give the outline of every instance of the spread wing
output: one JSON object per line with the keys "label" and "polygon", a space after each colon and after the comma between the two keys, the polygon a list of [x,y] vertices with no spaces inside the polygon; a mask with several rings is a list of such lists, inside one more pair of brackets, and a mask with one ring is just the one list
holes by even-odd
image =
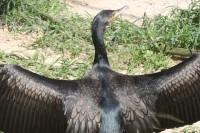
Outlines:
{"label": "spread wing", "polygon": [[85,133],[90,132],[96,132],[99,128],[100,124],[100,115],[98,106],[96,101],[94,102],[97,97],[98,92],[92,91],[93,87],[98,88],[98,84],[94,85],[88,79],[67,81],[50,79],[36,74],[26,70],[18,66],[12,65],[1,65],[0,68],[0,131],[7,133],[54,133],[75,132]]}
{"label": "spread wing", "polygon": [[157,99],[155,101],[156,111],[160,121],[160,126],[164,128],[180,126],[182,125],[189,124],[193,123],[199,120],[200,120],[200,65],[200,54],[196,54],[191,57],[185,61],[167,70],[157,73],[150,75],[145,75],[143,82],[146,77],[146,83],[147,81],[146,88],[147,88],[152,91],[152,92]]}
{"label": "spread wing", "polygon": [[169,69],[154,74],[133,76],[117,76],[116,80],[114,85],[112,85],[115,90],[115,94],[119,102],[122,112],[122,124],[124,132],[150,132],[157,131],[161,130],[165,128],[174,127],[193,123],[200,120],[200,58],[200,54],[197,54],[183,62]]}
{"label": "spread wing", "polygon": [[6,133],[28,133],[26,132],[33,133],[48,133],[52,132],[63,133],[64,131],[65,120],[64,117],[64,111],[61,94],[60,94],[55,85],[51,84],[51,80],[25,70],[20,67],[12,65],[1,65],[0,68],[0,131],[4,131]]}

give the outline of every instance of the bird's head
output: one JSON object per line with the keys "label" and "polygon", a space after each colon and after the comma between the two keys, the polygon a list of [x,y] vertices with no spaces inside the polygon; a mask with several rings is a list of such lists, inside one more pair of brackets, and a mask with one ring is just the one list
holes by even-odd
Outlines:
{"label": "bird's head", "polygon": [[129,6],[125,6],[117,10],[104,10],[98,13],[95,17],[93,21],[93,26],[98,26],[96,25],[101,26],[102,26],[104,27],[108,25],[115,17],[119,15],[124,11],[129,8],[127,7]]}
{"label": "bird's head", "polygon": [[91,30],[92,32],[92,37],[95,48],[95,56],[93,65],[98,64],[98,65],[101,64],[101,66],[109,66],[109,64],[105,47],[104,43],[104,39],[103,39],[105,28],[109,23],[110,22],[117,16],[123,12],[124,10],[128,8],[128,6],[125,6],[117,10],[104,10],[99,13],[94,17]]}

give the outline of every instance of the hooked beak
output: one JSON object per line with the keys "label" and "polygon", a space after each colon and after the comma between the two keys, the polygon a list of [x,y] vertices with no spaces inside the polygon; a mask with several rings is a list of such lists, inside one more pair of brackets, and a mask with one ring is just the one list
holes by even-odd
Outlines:
{"label": "hooked beak", "polygon": [[123,12],[128,9],[130,8],[126,5],[126,6],[123,7],[117,10],[113,10],[112,14],[108,20],[106,24],[108,24],[110,22]]}
{"label": "hooked beak", "polygon": [[119,9],[114,11],[113,14],[113,19],[119,15],[126,10],[130,8],[126,5],[126,6],[123,7]]}

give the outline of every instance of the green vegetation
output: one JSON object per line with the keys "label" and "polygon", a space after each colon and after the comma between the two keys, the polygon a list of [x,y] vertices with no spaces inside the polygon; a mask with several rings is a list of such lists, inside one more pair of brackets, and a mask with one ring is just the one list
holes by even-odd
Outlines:
{"label": "green vegetation", "polygon": [[200,1],[194,1],[194,2],[190,4],[189,8],[186,10],[181,9],[177,8],[173,9],[170,15],[168,16],[163,16],[159,15],[155,17],[153,21],[150,23],[144,24],[144,27],[152,27],[149,32],[150,34],[154,34],[149,36],[151,42],[152,40],[152,44],[150,45],[152,48],[156,48],[160,46],[166,46],[172,48],[176,47],[180,48],[184,48],[194,50],[199,50],[200,48]]}
{"label": "green vegetation", "polygon": [[[163,16],[159,15],[155,16],[153,19],[149,18],[146,14],[144,14],[142,27],[135,27],[131,24],[128,24],[128,22],[122,22],[119,29],[119,24],[114,25],[113,28],[117,29],[115,33],[115,40],[122,44],[134,44],[145,45],[149,50],[158,51],[162,49],[163,51],[163,47],[167,49],[178,48],[182,48],[194,50],[200,50],[200,1],[198,0],[197,1],[193,1],[190,5],[187,10],[184,10],[177,7],[172,9],[171,13],[167,16]],[[169,51],[164,51],[167,52]]]}
{"label": "green vegetation", "polygon": [[[10,0],[9,2],[0,4],[0,6],[4,5],[4,10],[2,15],[0,16],[2,21],[1,25],[7,25],[11,31],[22,33],[39,32],[43,36],[27,47],[35,49],[39,47],[45,49],[50,48],[54,50],[56,54],[62,54],[61,62],[62,66],[58,67],[54,67],[53,64],[44,64],[45,57],[40,57],[40,54],[36,52],[34,56],[29,59],[25,59],[22,57],[18,57],[12,54],[10,55],[0,52],[0,56],[1,63],[8,63],[17,64],[41,74],[49,77],[69,79],[69,77],[80,78],[87,74],[90,69],[93,60],[94,50],[90,33],[91,23],[93,17],[83,18],[76,14],[69,13],[67,4],[62,3],[58,0],[37,0],[33,1],[27,0]],[[107,28],[105,36],[105,40],[108,52],[110,63],[113,69],[118,70],[127,70],[127,73],[134,74],[139,67],[144,67],[146,72],[153,71],[166,68],[170,66],[167,60],[171,57],[163,53],[169,52],[160,48],[166,47],[169,49],[176,47],[190,49],[200,49],[199,45],[200,43],[200,9],[199,1],[194,1],[186,11],[178,8],[173,9],[171,15],[167,16],[163,16],[159,15],[152,19],[148,18],[148,16],[144,14],[143,19],[143,23],[141,27],[139,27],[127,21],[123,21],[119,18],[110,24]]]}

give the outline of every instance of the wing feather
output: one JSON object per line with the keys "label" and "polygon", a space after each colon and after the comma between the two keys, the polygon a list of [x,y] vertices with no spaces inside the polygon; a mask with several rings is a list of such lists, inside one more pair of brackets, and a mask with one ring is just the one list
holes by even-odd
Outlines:
{"label": "wing feather", "polygon": [[51,83],[50,79],[43,77],[28,71],[17,66],[11,65],[1,65],[0,68],[0,130],[5,132],[12,133],[36,133],[40,132],[45,133],[53,132],[53,128],[57,132],[63,133],[65,126],[64,127],[65,120],[62,96],[59,92],[54,84]]}
{"label": "wing feather", "polygon": [[[159,117],[159,119],[161,123],[161,127],[166,128],[184,125],[185,124],[190,124],[199,120],[200,120],[200,114],[199,116],[200,108],[200,53],[199,53],[192,56],[188,59],[177,65],[169,69],[153,74],[141,76],[142,77],[146,77],[141,80],[141,84],[145,79],[146,84],[145,88],[150,89],[154,95],[155,96],[157,97],[155,101],[156,109],[156,110],[158,114],[162,114],[160,119]],[[176,119],[171,119],[170,117],[176,118],[178,121],[174,120]]]}
{"label": "wing feather", "polygon": [[80,96],[77,101],[72,107],[71,111],[71,115],[69,115],[68,125],[67,127],[67,131],[65,132],[74,132],[87,133],[91,133],[98,132],[99,130],[100,118],[100,109],[95,99],[90,94],[88,95]]}
{"label": "wing feather", "polygon": [[135,92],[133,92],[125,93],[126,90],[124,88],[123,92],[119,91],[114,92],[116,93],[117,100],[118,99],[121,110],[121,115],[123,131],[126,132],[138,132],[136,131],[148,133],[149,132],[153,132],[154,128],[158,128],[159,123],[157,119],[147,106],[145,104],[142,99],[141,100]]}

